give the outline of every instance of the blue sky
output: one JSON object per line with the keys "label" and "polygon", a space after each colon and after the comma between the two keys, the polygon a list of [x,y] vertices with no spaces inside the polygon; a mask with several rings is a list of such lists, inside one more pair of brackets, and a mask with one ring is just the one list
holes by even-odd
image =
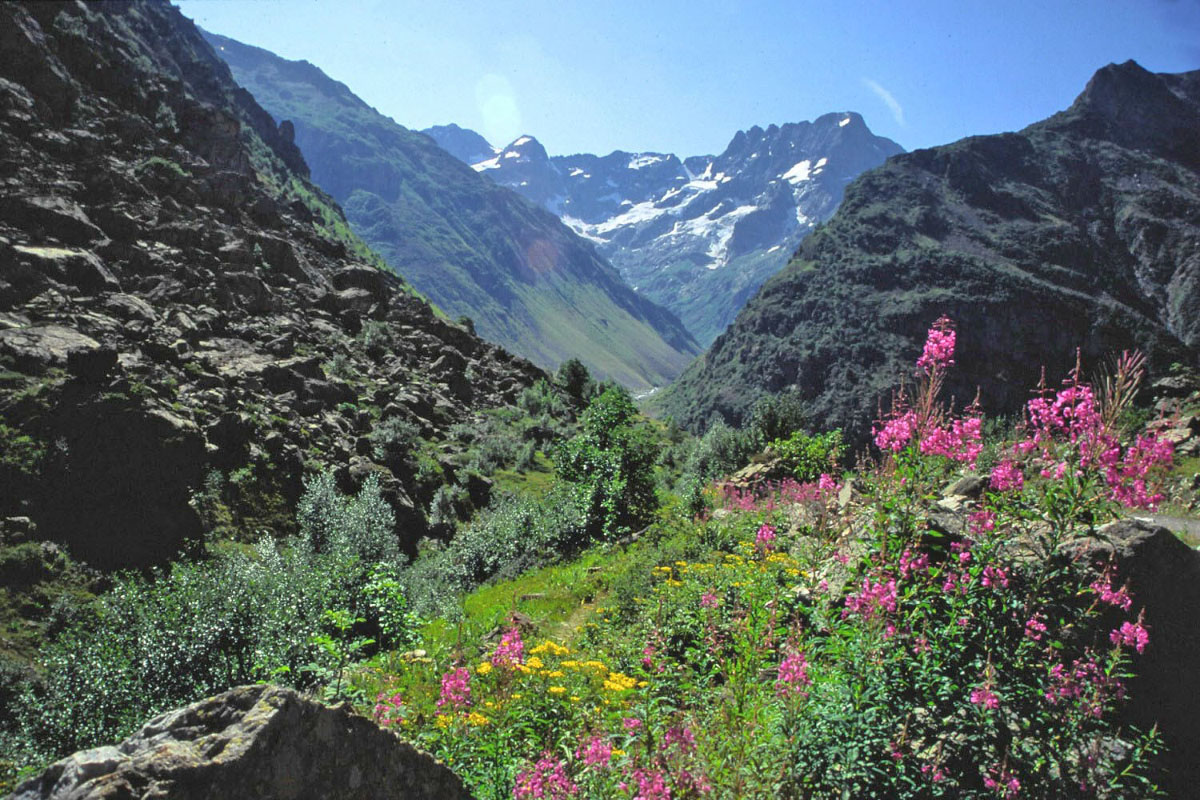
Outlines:
{"label": "blue sky", "polygon": [[931,0],[745,1],[727,0],[491,0],[370,0],[183,0],[176,5],[203,27],[290,58],[309,60],[400,124],[416,129],[451,122],[477,130],[499,146],[525,133],[536,136],[552,154],[621,150],[673,152],[681,156],[719,153],[739,128],[811,119],[830,111],[858,110],[873,130],[913,150],[972,135],[1015,130],[1068,106],[1099,66],[1132,58],[1154,72],[1200,70],[1200,3],[1196,0]]}

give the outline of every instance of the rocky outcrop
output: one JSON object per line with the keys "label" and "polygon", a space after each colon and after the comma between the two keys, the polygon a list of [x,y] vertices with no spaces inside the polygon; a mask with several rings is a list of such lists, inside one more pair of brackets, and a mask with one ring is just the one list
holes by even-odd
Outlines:
{"label": "rocky outcrop", "polygon": [[44,773],[19,785],[10,800],[116,800],[151,797],[178,800],[246,797],[261,800],[302,800],[306,798],[344,798],[348,800],[469,800],[470,796],[459,779],[444,765],[344,707],[331,708],[309,700],[288,689],[261,685],[236,688],[218,696],[157,717],[119,745],[80,752],[49,766]]}
{"label": "rocky outcrop", "polygon": [[29,517],[43,538],[66,543],[72,553],[97,567],[143,566],[173,556],[213,520],[201,494],[221,484],[219,521],[229,536],[288,531],[304,473],[324,466],[336,470],[343,491],[352,491],[366,474],[377,474],[400,522],[397,533],[409,551],[427,530],[424,512],[438,484],[434,462],[418,482],[415,460],[379,456],[386,426],[398,419],[431,439],[495,406],[513,402],[542,372],[436,313],[350,233],[337,205],[306,179],[307,168],[294,144],[236,82],[192,24],[167,3],[49,3],[0,5],[0,224],[0,517]]}
{"label": "rocky outcrop", "polygon": [[[1200,555],[1165,528],[1138,520],[1127,520],[1105,526],[1083,552],[1101,567],[1113,559],[1117,567],[1113,586],[1128,584],[1134,602],[1133,615],[1144,610],[1144,624],[1150,632],[1150,643],[1134,662],[1135,675],[1127,683],[1130,699],[1124,710],[1125,719],[1145,732],[1156,725],[1168,749],[1158,761],[1159,777],[1172,797],[1191,797],[1200,779],[1200,693],[1195,692],[1195,678],[1200,671]],[[1114,611],[1114,627],[1119,620]]]}
{"label": "rocky outcrop", "polygon": [[863,442],[880,403],[911,370],[930,324],[944,313],[959,322],[958,351],[947,389],[965,404],[980,390],[985,412],[1010,414],[1022,407],[1044,364],[1053,385],[1074,365],[1077,347],[1089,371],[1126,347],[1143,349],[1159,374],[1174,362],[1195,363],[1200,350],[1200,168],[1195,143],[1200,124],[1200,72],[1155,76],[1131,62],[1102,68],[1070,109],[1016,133],[969,138],[949,145],[897,156],[851,183],[836,215],[807,239],[786,268],[771,279],[663,399],[664,409],[693,428],[704,424],[715,411],[731,422],[743,419],[759,395],[795,389],[808,404],[812,422],[820,428],[844,427],[852,441]]}

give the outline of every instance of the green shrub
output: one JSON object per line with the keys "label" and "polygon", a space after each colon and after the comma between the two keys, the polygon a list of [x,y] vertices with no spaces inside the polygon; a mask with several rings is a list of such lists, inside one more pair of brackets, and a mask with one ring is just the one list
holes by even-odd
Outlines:
{"label": "green shrub", "polygon": [[653,468],[655,459],[653,439],[647,426],[634,424],[636,409],[627,391],[618,387],[608,389],[591,402],[581,419],[581,432],[558,448],[556,459],[559,477],[570,485],[574,502],[587,520],[590,538],[612,539],[646,524],[658,506]]}
{"label": "green shrub", "polygon": [[782,464],[798,482],[816,481],[822,473],[836,473],[840,461],[844,454],[846,447],[843,443],[841,429],[822,434],[812,435],[798,430],[786,439],[777,439],[770,444],[770,450],[781,460]]}
{"label": "green shrub", "polygon": [[229,548],[207,561],[176,563],[147,577],[136,574],[116,576],[112,589],[100,598],[93,613],[77,619],[41,650],[42,681],[24,685],[4,733],[26,764],[120,739],[153,714],[241,684],[267,680],[305,686],[317,677],[310,665],[321,664],[321,651],[313,639],[325,626],[326,611],[335,611],[361,621],[356,629],[343,632],[351,643],[373,636],[388,643],[407,643],[416,626],[397,583],[400,556],[391,508],[382,500],[376,480],[368,478],[358,496],[347,498],[337,492],[330,473],[309,478],[300,506],[300,535],[277,543],[266,537],[253,549]]}

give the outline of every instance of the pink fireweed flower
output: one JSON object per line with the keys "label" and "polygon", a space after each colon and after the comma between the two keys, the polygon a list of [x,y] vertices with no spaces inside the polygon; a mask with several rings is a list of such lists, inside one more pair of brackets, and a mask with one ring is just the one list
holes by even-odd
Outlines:
{"label": "pink fireweed flower", "polygon": [[999,696],[994,693],[987,684],[985,684],[972,690],[970,694],[970,702],[976,705],[980,705],[988,709],[996,710],[999,706]]}
{"label": "pink fireweed flower", "polygon": [[972,558],[971,547],[970,543],[962,542],[955,542],[951,544],[951,550],[957,557],[960,564],[966,564],[970,562]]}
{"label": "pink fireweed flower", "polygon": [[1007,800],[1015,800],[1019,795],[1021,785],[1019,779],[1014,776],[1002,767],[995,767],[990,769],[988,774],[984,779],[984,787]]}
{"label": "pink fireweed flower", "polygon": [[382,727],[388,727],[402,721],[404,706],[401,693],[395,693],[390,696],[385,692],[380,692],[377,696],[372,718]]}
{"label": "pink fireweed flower", "polygon": [[823,491],[836,492],[840,489],[839,484],[827,473],[821,473],[818,482],[818,488]]}
{"label": "pink fireweed flower", "polygon": [[1127,450],[1119,462],[1111,449],[1100,457],[1104,465],[1106,483],[1110,485],[1111,497],[1127,507],[1153,509],[1165,498],[1161,493],[1151,493],[1146,480],[1150,472],[1158,467],[1167,468],[1173,463],[1173,446],[1170,442],[1150,436],[1140,436]]}
{"label": "pink fireweed flower", "polygon": [[996,513],[990,510],[986,509],[971,513],[968,517],[968,524],[971,532],[977,534],[989,534],[994,532],[996,521]]}
{"label": "pink fireweed flower", "polygon": [[700,598],[700,606],[703,608],[714,608],[718,605],[719,599],[712,591],[705,591]]}
{"label": "pink fireweed flower", "polygon": [[770,525],[765,523],[757,530],[755,542],[757,546],[765,550],[769,550],[773,548],[776,538],[776,529]]}
{"label": "pink fireweed flower", "polygon": [[1020,468],[1015,462],[1008,460],[1002,460],[992,471],[990,475],[990,485],[992,489],[1003,492],[1010,491],[1020,491],[1024,484],[1024,477]]}
{"label": "pink fireweed flower", "polygon": [[1048,630],[1046,625],[1042,621],[1042,614],[1036,613],[1025,622],[1025,636],[1034,641],[1040,641]]}
{"label": "pink fireweed flower", "polygon": [[843,618],[847,617],[852,613],[858,613],[867,620],[884,613],[893,613],[897,610],[898,592],[897,585],[894,578],[889,578],[886,582],[881,579],[873,582],[870,577],[864,577],[859,592],[848,595],[845,601],[846,608],[842,613]]}
{"label": "pink fireweed flower", "polygon": [[576,750],[576,758],[581,759],[586,767],[608,767],[611,762],[613,754],[613,748],[611,742],[606,738],[598,736],[592,736]]}
{"label": "pink fireweed flower", "polygon": [[799,650],[787,654],[779,664],[775,686],[777,696],[784,699],[795,696],[808,696],[805,687],[811,684],[811,680],[807,674],[807,662],[805,654]]}
{"label": "pink fireweed flower", "polygon": [[470,671],[464,667],[459,667],[444,674],[441,679],[441,694],[436,704],[438,708],[448,706],[452,709],[464,708],[471,705]]}
{"label": "pink fireweed flower", "polygon": [[985,567],[981,577],[981,582],[982,586],[990,588],[1008,588],[1009,582],[1006,570],[989,564]]}
{"label": "pink fireweed flower", "polygon": [[529,797],[547,800],[559,800],[576,795],[579,789],[570,779],[566,773],[565,765],[549,751],[545,751],[534,765],[518,773],[513,790],[514,800],[524,800]]}
{"label": "pink fireweed flower", "polygon": [[1149,639],[1148,630],[1139,622],[1133,623],[1126,621],[1118,629],[1114,629],[1110,634],[1110,639],[1115,646],[1132,646],[1139,654],[1143,653]]}
{"label": "pink fireweed flower", "polygon": [[666,776],[663,772],[647,769],[634,769],[632,776],[637,785],[637,793],[634,800],[671,800],[671,790],[667,783]]}
{"label": "pink fireweed flower", "polygon": [[945,316],[941,316],[928,331],[926,340],[921,357],[917,360],[917,366],[927,374],[931,374],[935,370],[944,370],[955,363],[953,359],[956,342],[956,334],[951,320]]}
{"label": "pink fireweed flower", "polygon": [[911,574],[922,574],[928,571],[929,559],[927,553],[921,553],[915,556],[906,548],[902,553],[899,561],[900,573],[901,578],[907,578]]}
{"label": "pink fireweed flower", "polygon": [[874,440],[876,445],[881,451],[897,453],[904,449],[914,438],[917,428],[917,416],[914,411],[910,410],[900,414],[894,415],[884,422],[881,427],[876,427]]}
{"label": "pink fireweed flower", "polygon": [[934,427],[925,432],[919,444],[919,450],[924,455],[938,455],[974,467],[983,448],[981,427],[983,421],[978,417],[969,417],[965,419],[953,419],[948,427]]}
{"label": "pink fireweed flower", "polygon": [[692,753],[696,748],[694,735],[688,726],[672,726],[666,732],[661,747],[663,751],[674,751],[680,753]]}
{"label": "pink fireweed flower", "polygon": [[653,657],[656,651],[654,647],[648,644],[643,649],[641,662],[644,668],[649,669],[653,668]]}
{"label": "pink fireweed flower", "polygon": [[947,777],[945,771],[938,765],[928,763],[921,766],[921,773],[926,776],[935,783],[943,780]]}
{"label": "pink fireweed flower", "polygon": [[633,717],[630,717],[622,719],[622,726],[628,733],[633,733],[639,730],[643,724],[640,719]]}
{"label": "pink fireweed flower", "polygon": [[1054,664],[1049,671],[1050,683],[1044,693],[1045,698],[1052,706],[1064,700],[1078,702],[1084,713],[1097,718],[1102,716],[1107,699],[1112,696],[1119,700],[1125,697],[1125,688],[1119,679],[1106,673],[1093,655],[1074,660],[1069,670],[1064,664]]}
{"label": "pink fireweed flower", "polygon": [[1111,585],[1111,576],[1107,570],[1103,577],[1090,585],[1091,589],[1096,592],[1102,602],[1118,607],[1128,612],[1132,605],[1132,599],[1128,593],[1126,585],[1114,590]]}
{"label": "pink fireweed flower", "polygon": [[491,659],[492,666],[499,668],[509,668],[522,663],[524,646],[519,630],[514,627],[503,635]]}

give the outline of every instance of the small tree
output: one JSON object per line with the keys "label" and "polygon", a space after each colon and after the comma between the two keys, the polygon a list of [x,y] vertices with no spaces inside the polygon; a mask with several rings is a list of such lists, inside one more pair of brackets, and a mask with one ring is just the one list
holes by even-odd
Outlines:
{"label": "small tree", "polygon": [[589,397],[593,381],[586,366],[579,359],[571,358],[561,364],[555,377],[556,384],[568,395],[578,401],[583,402]]}
{"label": "small tree", "polygon": [[589,536],[611,539],[647,523],[657,507],[653,470],[654,452],[652,437],[645,426],[635,424],[636,409],[627,391],[619,387],[611,387],[590,403],[581,420],[582,432],[560,446],[556,459],[560,478],[573,485],[575,498],[586,517]]}

